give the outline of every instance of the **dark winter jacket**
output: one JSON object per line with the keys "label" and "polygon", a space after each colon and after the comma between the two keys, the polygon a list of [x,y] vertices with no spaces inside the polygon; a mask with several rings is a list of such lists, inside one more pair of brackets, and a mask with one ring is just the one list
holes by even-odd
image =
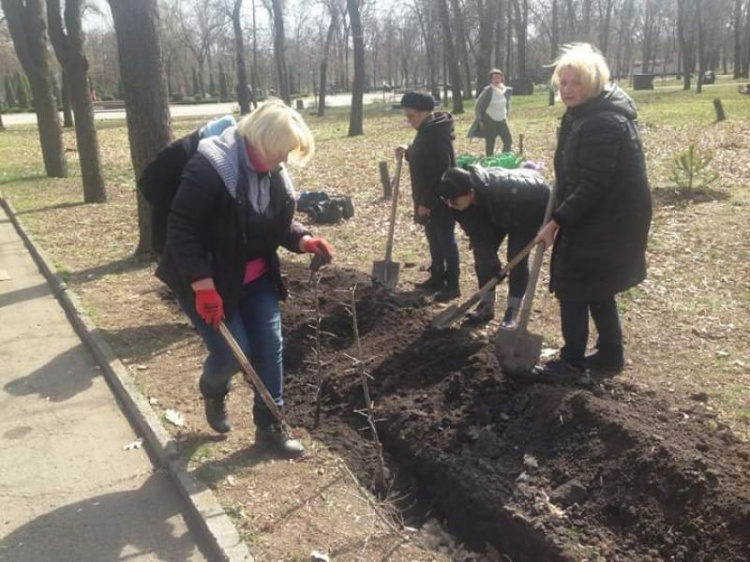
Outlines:
{"label": "dark winter jacket", "polygon": [[442,175],[447,169],[455,165],[454,136],[454,122],[451,113],[437,112],[427,117],[418,130],[415,139],[406,154],[408,160],[412,187],[412,194],[415,207],[422,206],[432,209],[442,204],[438,195],[438,190]]}
{"label": "dark winter jacket", "polygon": [[201,136],[200,129],[188,135],[174,141],[160,151],[154,160],[145,167],[138,181],[138,188],[152,206],[152,249],[160,255],[166,241],[166,227],[171,203],[180,185],[183,170],[192,156],[196,153]]}
{"label": "dark winter jacket", "polygon": [[190,284],[200,279],[211,277],[224,302],[225,315],[231,319],[238,306],[247,261],[258,258],[266,258],[282,299],[286,296],[281,277],[280,266],[276,251],[279,246],[300,254],[299,244],[301,237],[309,232],[293,221],[295,199],[291,183],[285,169],[281,167],[270,173],[270,201],[267,213],[256,213],[244,195],[248,182],[238,182],[236,189],[239,196],[234,196],[225,185],[225,181],[206,156],[199,152],[189,162],[183,174],[180,187],[172,205],[167,227],[167,240],[156,275],[174,290],[180,300],[195,298]]}
{"label": "dark winter jacket", "polygon": [[[475,107],[475,118],[467,134],[467,138],[485,138],[482,129],[482,125],[489,122],[490,118],[486,113],[492,98],[493,92],[493,86],[490,84],[484,88],[477,99]],[[510,116],[510,104],[513,88],[506,86],[504,92],[507,106],[507,116]]]}
{"label": "dark winter jacket", "polygon": [[568,109],[562,120],[555,157],[555,172],[558,184],[557,205],[552,218],[561,226],[553,248],[551,289],[559,299],[593,301],[608,298],[640,283],[646,276],[645,253],[652,212],[650,189],[646,174],[643,150],[637,127],[635,105],[628,95],[612,83],[597,97],[579,106]]}
{"label": "dark winter jacket", "polygon": [[523,169],[511,170],[499,168],[486,169],[476,164],[467,168],[471,176],[471,182],[475,195],[475,204],[462,212],[454,210],[454,216],[471,240],[472,245],[481,244],[484,240],[491,241],[500,233],[507,233],[516,229],[537,230],[541,227],[545,210],[550,194],[550,187],[539,172]]}

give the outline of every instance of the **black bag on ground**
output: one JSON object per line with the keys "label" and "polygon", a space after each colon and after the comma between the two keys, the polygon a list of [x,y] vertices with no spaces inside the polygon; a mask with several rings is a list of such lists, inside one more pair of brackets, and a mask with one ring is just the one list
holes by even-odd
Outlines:
{"label": "black bag on ground", "polygon": [[350,197],[345,195],[339,195],[329,196],[324,192],[313,192],[305,191],[300,194],[297,203],[297,210],[302,211],[306,211],[314,222],[322,224],[335,224],[341,221],[342,218],[347,220],[354,216],[354,206]]}

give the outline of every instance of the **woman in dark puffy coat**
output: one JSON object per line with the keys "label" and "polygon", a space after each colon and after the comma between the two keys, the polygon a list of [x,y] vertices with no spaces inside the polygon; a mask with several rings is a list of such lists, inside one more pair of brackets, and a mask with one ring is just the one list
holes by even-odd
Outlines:
{"label": "woman in dark puffy coat", "polygon": [[[647,178],[643,151],[636,120],[636,108],[631,98],[615,84],[609,83],[610,72],[602,55],[588,44],[568,45],[557,61],[552,81],[567,109],[562,119],[554,162],[558,190],[553,219],[540,232],[537,239],[553,246],[550,287],[560,303],[563,344],[559,359],[548,362],[544,369],[547,374],[574,373],[589,368],[618,371],[624,366],[622,333],[615,295],[639,284],[646,276],[646,247],[652,212],[650,189]],[[599,334],[595,353],[586,356],[589,314]]]}
{"label": "woman in dark puffy coat", "polygon": [[[507,256],[508,262],[533,240],[542,225],[545,210],[550,194],[550,189],[541,174],[532,170],[509,170],[498,168],[488,169],[474,165],[465,170],[458,167],[451,168],[443,176],[440,192],[442,198],[453,211],[454,216],[470,239],[479,287],[485,284],[502,269],[497,253],[504,240],[508,237]],[[502,324],[506,328],[513,327],[529,278],[527,257],[510,272],[509,292]],[[484,324],[494,319],[495,290],[485,296],[476,309],[468,315],[467,324],[472,325]]]}
{"label": "woman in dark puffy coat", "polygon": [[[290,155],[302,161],[312,155],[315,140],[298,112],[277,101],[268,101],[218,136],[201,140],[196,153],[186,166],[168,217],[167,238],[156,275],[175,292],[182,308],[192,321],[208,349],[199,387],[204,399],[207,422],[216,432],[225,433],[231,430],[226,407],[232,377],[239,369],[238,363],[216,329],[223,320],[249,359],[278,407],[283,407],[282,333],[279,300],[286,296],[277,251],[279,245],[294,253],[310,252],[330,260],[333,251],[325,239],[312,237],[310,232],[294,221],[295,199],[292,183],[285,166]],[[256,392],[253,412],[257,442],[287,457],[300,456],[305,450],[273,416]]]}

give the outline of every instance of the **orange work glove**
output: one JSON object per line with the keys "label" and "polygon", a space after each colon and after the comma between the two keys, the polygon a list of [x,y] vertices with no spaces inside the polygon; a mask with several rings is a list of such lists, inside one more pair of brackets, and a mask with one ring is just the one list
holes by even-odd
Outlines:
{"label": "orange work glove", "polygon": [[324,259],[326,263],[330,262],[333,256],[333,248],[327,240],[323,238],[309,238],[304,241],[302,249],[308,253],[312,253]]}

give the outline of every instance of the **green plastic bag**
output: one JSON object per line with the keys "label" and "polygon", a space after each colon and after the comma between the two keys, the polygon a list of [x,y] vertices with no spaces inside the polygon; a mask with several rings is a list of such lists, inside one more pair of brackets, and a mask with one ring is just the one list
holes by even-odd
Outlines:
{"label": "green plastic bag", "polygon": [[480,159],[478,156],[471,154],[462,154],[457,156],[456,161],[456,165],[459,167],[465,168],[470,165],[478,163]]}
{"label": "green plastic bag", "polygon": [[483,167],[494,168],[517,169],[521,164],[523,160],[517,155],[511,152],[505,152],[507,153],[496,154],[486,157],[482,162]]}

